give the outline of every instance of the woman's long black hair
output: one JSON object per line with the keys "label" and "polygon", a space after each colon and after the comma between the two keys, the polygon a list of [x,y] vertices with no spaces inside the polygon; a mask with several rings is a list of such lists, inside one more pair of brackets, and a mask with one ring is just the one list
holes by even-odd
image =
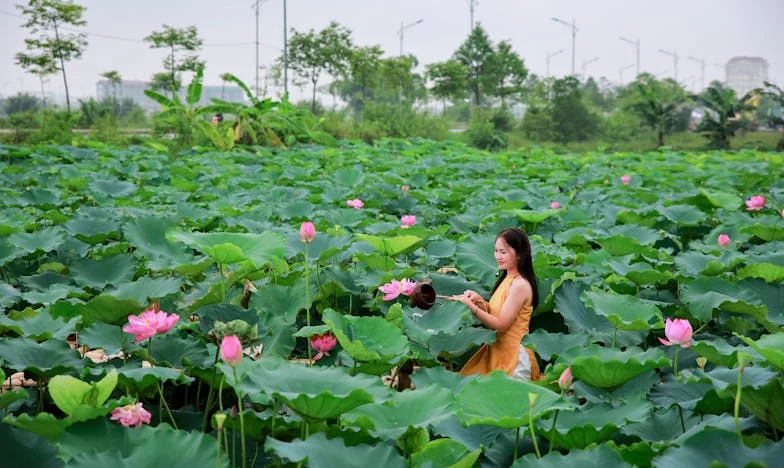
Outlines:
{"label": "woman's long black hair", "polygon": [[[503,237],[506,242],[515,252],[518,258],[517,263],[518,272],[528,281],[532,289],[532,306],[534,309],[538,306],[539,300],[537,281],[533,266],[531,246],[527,235],[522,229],[516,228],[505,228],[500,231],[496,237],[496,239]],[[494,293],[507,275],[506,269],[501,271],[492,291]]]}

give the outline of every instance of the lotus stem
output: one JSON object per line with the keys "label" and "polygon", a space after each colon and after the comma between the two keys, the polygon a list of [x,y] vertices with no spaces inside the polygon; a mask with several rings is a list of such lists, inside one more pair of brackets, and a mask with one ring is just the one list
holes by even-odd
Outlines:
{"label": "lotus stem", "polygon": [[740,366],[737,381],[737,386],[734,404],[734,418],[736,430],[740,438],[742,435],[739,420],[739,413],[740,403],[742,391],[742,375],[744,370],[744,366]]}
{"label": "lotus stem", "polygon": [[124,351],[125,345],[125,333],[122,329],[122,327],[120,328],[121,338],[121,343],[120,354],[122,358],[124,366],[126,363],[126,356]]}
{"label": "lotus stem", "polygon": [[239,381],[237,377],[236,367],[233,367],[234,380],[236,384],[235,391],[238,401],[238,406],[240,422],[241,442],[241,450],[242,460],[241,464],[242,468],[246,468],[247,464],[246,453],[246,445],[244,427],[244,411],[242,399],[242,395],[239,389]]}
{"label": "lotus stem", "polygon": [[550,444],[548,448],[548,454],[551,452],[554,445],[554,436],[556,428],[556,424],[559,413],[559,410],[556,410],[553,421],[553,425],[551,429],[550,440]]}
{"label": "lotus stem", "polygon": [[617,327],[615,327],[611,346],[612,347],[614,348],[616,344],[617,332],[618,331]]}
{"label": "lotus stem", "polygon": [[[310,327],[311,323],[310,316],[310,308],[309,285],[309,243],[305,243],[305,291],[306,313],[307,326]],[[310,339],[307,339],[308,360],[308,364],[312,366],[313,365],[312,356],[312,349]]]}
{"label": "lotus stem", "polygon": [[[529,398],[529,427],[533,442],[534,447],[537,457],[537,458],[541,458],[541,453],[539,449],[534,425],[533,412],[535,404],[535,401],[538,395],[539,394],[530,393],[528,394]],[[515,455],[516,458],[516,452]]]}
{"label": "lotus stem", "polygon": [[679,411],[681,424],[682,428],[682,432],[684,433],[686,432],[685,428],[685,424],[682,411],[682,407],[679,405],[678,404],[678,409]]}
{"label": "lotus stem", "polygon": [[519,425],[516,429],[516,434],[515,438],[514,447],[513,461],[516,461],[518,453],[519,436],[520,430],[520,429]]}
{"label": "lotus stem", "polygon": [[675,349],[673,360],[673,367],[674,373],[677,378],[678,375],[678,360],[680,348],[678,345]]}
{"label": "lotus stem", "polygon": [[222,262],[218,262],[219,272],[220,276],[221,292],[221,303],[225,302],[226,294],[226,288],[224,274],[224,269],[223,264]]}
{"label": "lotus stem", "polygon": [[216,462],[216,468],[221,468],[221,439],[223,430],[222,429],[218,429],[217,440]]}
{"label": "lotus stem", "polygon": [[220,348],[217,346],[213,366],[213,372],[210,381],[210,386],[204,412],[202,427],[203,427],[203,431],[207,431],[207,427],[209,412],[213,403],[212,401],[214,393],[214,385],[216,369],[217,361],[218,361]]}

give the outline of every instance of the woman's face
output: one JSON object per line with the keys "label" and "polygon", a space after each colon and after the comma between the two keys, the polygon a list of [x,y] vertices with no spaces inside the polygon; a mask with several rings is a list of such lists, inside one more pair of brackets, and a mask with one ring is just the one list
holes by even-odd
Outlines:
{"label": "woman's face", "polygon": [[513,248],[510,247],[502,236],[499,236],[496,240],[495,244],[494,255],[496,262],[498,263],[499,269],[504,270],[510,270],[508,269],[516,270],[518,258],[516,253]]}

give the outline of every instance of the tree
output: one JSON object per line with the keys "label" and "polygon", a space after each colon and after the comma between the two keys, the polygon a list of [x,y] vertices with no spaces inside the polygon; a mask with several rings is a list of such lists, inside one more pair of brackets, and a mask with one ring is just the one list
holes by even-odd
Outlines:
{"label": "tree", "polygon": [[[317,33],[312,29],[306,33],[300,33],[293,29],[288,44],[288,66],[298,76],[312,85],[312,109],[315,113],[316,90],[322,74],[326,73],[334,77],[342,76],[347,68],[352,48],[351,31],[335,22],[331,22],[329,26]],[[278,60],[282,61],[283,57]]]}
{"label": "tree", "polygon": [[435,63],[427,65],[426,70],[426,77],[433,83],[430,90],[433,95],[443,100],[457,100],[462,99],[466,96],[467,78],[467,69],[461,62],[452,59],[444,62]]}
{"label": "tree", "polygon": [[584,141],[596,135],[599,129],[599,117],[588,109],[583,99],[579,81],[572,76],[554,80],[552,87],[552,98],[549,111],[550,120],[554,126],[553,131],[557,141],[563,142],[578,141]]}
{"label": "tree", "polygon": [[14,61],[24,69],[38,75],[42,81],[44,76],[58,71],[62,73],[66,96],[67,110],[70,114],[70,98],[65,67],[65,62],[80,58],[87,45],[86,35],[82,33],[65,33],[65,29],[87,25],[81,16],[86,8],[69,1],[55,0],[29,0],[27,6],[17,5],[18,9],[27,17],[27,21],[22,25],[35,37],[25,39],[27,53],[17,53]]}
{"label": "tree", "polygon": [[680,85],[672,79],[658,80],[650,74],[642,73],[629,87],[630,92],[623,93],[622,106],[639,116],[645,124],[656,132],[657,138],[657,146],[664,146],[664,136],[678,128],[678,123],[681,108],[687,100],[687,94]]}
{"label": "tree", "polygon": [[168,53],[163,62],[165,73],[155,73],[152,78],[152,88],[171,91],[172,99],[180,89],[182,83],[181,72],[187,71],[196,72],[205,65],[198,57],[197,52],[204,42],[198,37],[198,32],[195,26],[179,29],[163,24],[163,31],[155,31],[143,39],[151,44],[150,47],[157,49],[163,48],[168,49]]}
{"label": "tree", "polygon": [[[762,97],[765,98],[767,111],[761,120],[766,120],[768,124],[774,127],[779,127],[783,134],[777,143],[776,151],[784,151],[784,89],[770,82],[764,82],[765,88],[759,90]],[[758,108],[758,114],[763,112],[763,102]]]}
{"label": "tree", "polygon": [[382,62],[381,58],[384,52],[378,45],[369,47],[361,47],[352,49],[348,56],[348,65],[346,71],[333,87],[342,98],[347,101],[355,113],[361,114],[366,103],[375,95],[379,80],[379,74]]}
{"label": "tree", "polygon": [[522,95],[524,88],[523,86],[528,73],[523,61],[507,41],[502,41],[498,45],[492,56],[489,82],[491,79],[493,83],[492,91],[493,96],[500,97],[502,106],[505,106],[506,99],[512,97],[518,97]]}
{"label": "tree", "polygon": [[19,94],[6,98],[3,103],[3,110],[5,114],[10,115],[17,113],[30,111],[33,112],[38,110],[41,106],[40,100],[31,94],[25,93],[19,93]]}
{"label": "tree", "polygon": [[713,148],[722,149],[730,149],[730,139],[735,136],[736,131],[743,127],[745,123],[741,113],[754,110],[750,102],[755,96],[757,91],[753,90],[737,100],[734,90],[714,85],[705,89],[701,94],[692,96],[695,101],[705,107],[708,111],[701,121],[697,128],[709,141],[709,145]]}
{"label": "tree", "polygon": [[118,71],[112,70],[99,75],[106,79],[111,84],[112,90],[112,100],[115,117],[117,114],[117,85],[121,83],[122,81],[121,77]]}
{"label": "tree", "polygon": [[454,54],[453,59],[463,64],[467,69],[466,82],[472,96],[475,105],[480,105],[482,102],[482,95],[488,88],[492,88],[493,82],[493,77],[491,74],[494,51],[489,37],[482,27],[478,24],[471,33],[467,39],[458,49]]}
{"label": "tree", "polygon": [[380,88],[384,91],[383,95],[376,97],[388,102],[400,103],[403,98],[411,103],[416,99],[425,97],[426,91],[422,77],[413,72],[418,63],[415,57],[411,55],[406,55],[387,58],[382,60],[380,70],[379,68]]}

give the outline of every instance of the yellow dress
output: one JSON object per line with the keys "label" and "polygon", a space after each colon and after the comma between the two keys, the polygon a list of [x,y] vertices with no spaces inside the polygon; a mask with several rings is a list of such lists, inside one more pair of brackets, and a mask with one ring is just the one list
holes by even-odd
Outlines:
{"label": "yellow dress", "polygon": [[[489,344],[484,344],[469,360],[460,371],[461,375],[466,376],[479,373],[486,374],[496,370],[502,370],[511,376],[517,366],[520,353],[521,340],[529,331],[529,326],[533,308],[530,301],[521,307],[513,324],[504,331],[497,331],[495,343]],[[508,295],[514,277],[507,276],[498,287],[489,302],[489,313],[497,318],[500,314],[502,307]],[[525,348],[531,364],[531,380],[537,380],[539,376],[539,365],[532,350]]]}

